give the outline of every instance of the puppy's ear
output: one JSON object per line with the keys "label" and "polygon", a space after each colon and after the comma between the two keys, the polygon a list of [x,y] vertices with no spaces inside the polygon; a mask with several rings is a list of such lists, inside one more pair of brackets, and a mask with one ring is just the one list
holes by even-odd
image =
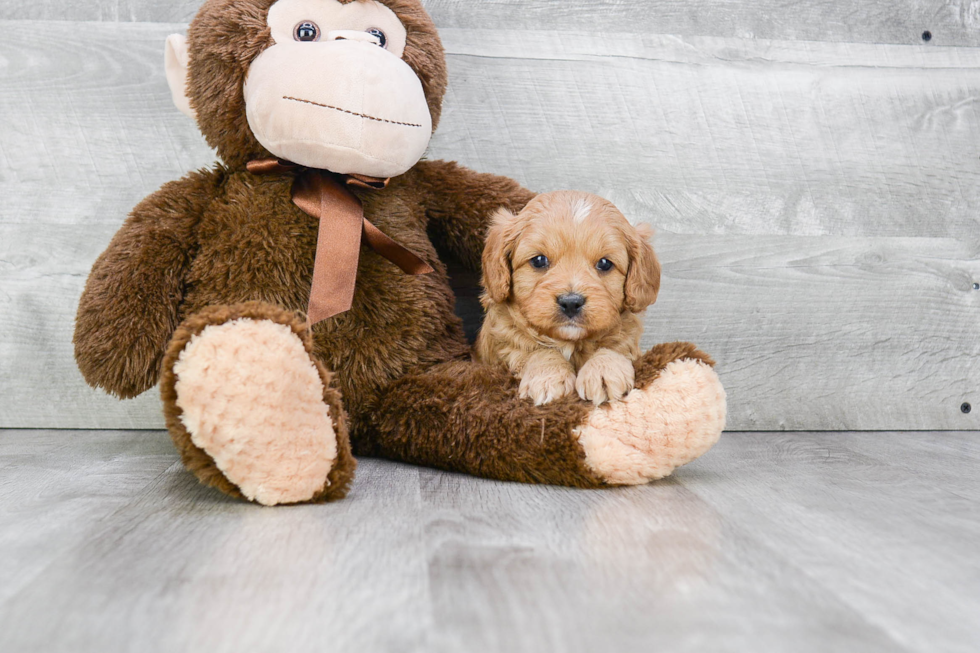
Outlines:
{"label": "puppy's ear", "polygon": [[487,234],[485,246],[482,258],[482,283],[490,300],[495,303],[503,303],[508,299],[511,289],[511,272],[510,251],[515,235],[512,227],[516,221],[517,216],[505,208],[499,208],[493,216]]}
{"label": "puppy's ear", "polygon": [[634,229],[628,229],[626,235],[630,258],[630,262],[625,283],[625,307],[632,312],[639,313],[655,302],[659,293],[661,273],[661,266],[649,241],[653,234],[653,230],[648,224],[640,224]]}

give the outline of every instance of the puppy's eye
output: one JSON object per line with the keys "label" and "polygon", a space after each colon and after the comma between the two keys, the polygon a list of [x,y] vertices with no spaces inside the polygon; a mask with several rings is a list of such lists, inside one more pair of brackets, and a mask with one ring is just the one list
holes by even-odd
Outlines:
{"label": "puppy's eye", "polygon": [[543,255],[538,255],[531,259],[530,258],[530,262],[531,266],[537,269],[542,269],[548,267],[549,261],[547,257]]}
{"label": "puppy's eye", "polygon": [[311,42],[319,40],[320,31],[317,25],[310,21],[301,21],[294,29],[294,41]]}
{"label": "puppy's eye", "polygon": [[613,262],[606,258],[602,258],[597,262],[596,267],[599,271],[603,272],[607,272],[613,268],[614,266]]}

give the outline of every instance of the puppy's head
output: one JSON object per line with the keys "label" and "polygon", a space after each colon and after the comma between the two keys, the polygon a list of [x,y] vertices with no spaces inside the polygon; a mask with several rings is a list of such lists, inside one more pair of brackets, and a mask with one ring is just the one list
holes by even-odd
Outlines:
{"label": "puppy's head", "polygon": [[574,341],[589,339],[613,328],[618,322],[623,311],[641,312],[656,300],[660,282],[660,265],[648,240],[651,234],[649,226],[634,227],[609,201],[587,193],[561,191],[536,196],[517,216],[503,208],[498,211],[488,232],[483,258],[484,305],[506,304],[520,312],[536,330],[557,340]]}

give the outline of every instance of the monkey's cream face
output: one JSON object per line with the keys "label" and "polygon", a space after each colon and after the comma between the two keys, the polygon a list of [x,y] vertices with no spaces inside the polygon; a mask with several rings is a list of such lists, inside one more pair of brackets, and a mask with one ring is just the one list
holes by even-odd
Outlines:
{"label": "monkey's cream face", "polygon": [[406,43],[406,29],[390,8],[372,0],[356,0],[343,5],[336,0],[279,0],[270,9],[267,17],[274,43],[251,63],[244,87],[247,121],[256,139],[272,154],[301,165],[346,174],[359,174],[383,178],[401,175],[421,159],[432,135],[432,122],[421,82],[409,65],[401,59]]}

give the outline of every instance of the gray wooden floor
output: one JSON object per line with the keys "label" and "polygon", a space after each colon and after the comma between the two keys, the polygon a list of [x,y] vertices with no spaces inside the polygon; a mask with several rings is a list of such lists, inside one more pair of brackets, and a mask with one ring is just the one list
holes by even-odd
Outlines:
{"label": "gray wooden floor", "polygon": [[270,509],[234,502],[200,487],[181,467],[165,433],[145,432],[0,430],[0,651],[75,651],[454,651],[975,651],[980,649],[980,479],[980,433],[728,433],[712,452],[658,485],[620,490],[582,491],[491,482],[374,460],[362,460],[357,486],[349,499],[334,505]]}

